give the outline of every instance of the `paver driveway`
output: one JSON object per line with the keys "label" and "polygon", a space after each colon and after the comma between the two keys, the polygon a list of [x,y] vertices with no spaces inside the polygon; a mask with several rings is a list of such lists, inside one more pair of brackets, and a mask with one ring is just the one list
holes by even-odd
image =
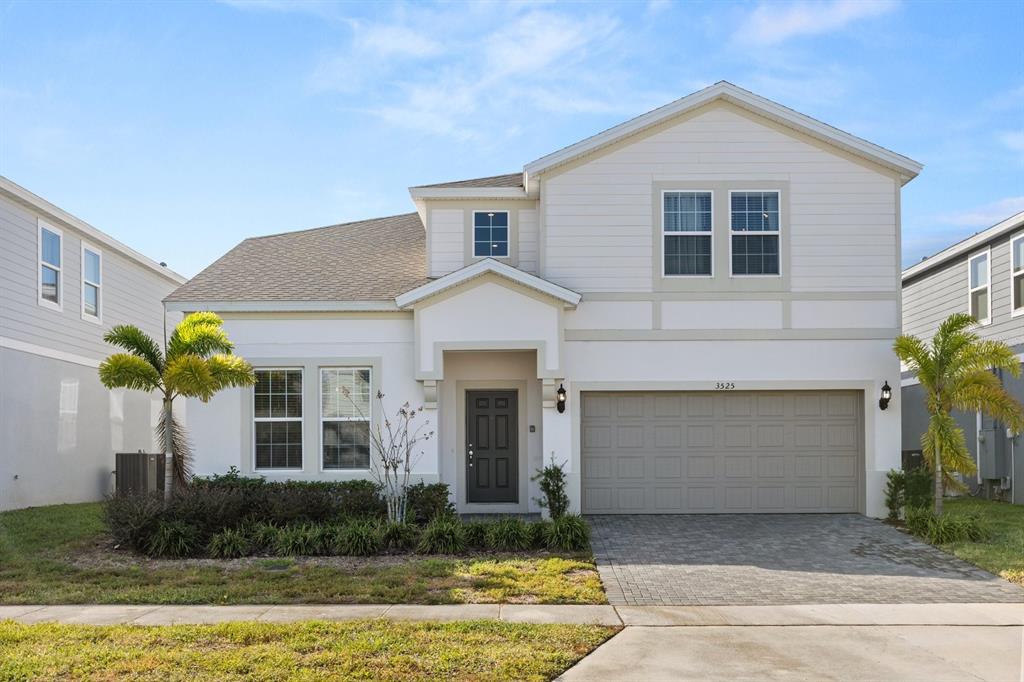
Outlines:
{"label": "paver driveway", "polygon": [[611,605],[748,605],[777,604],[856,603],[1024,602],[1024,590],[876,520],[845,515],[683,515],[589,516],[597,565]]}

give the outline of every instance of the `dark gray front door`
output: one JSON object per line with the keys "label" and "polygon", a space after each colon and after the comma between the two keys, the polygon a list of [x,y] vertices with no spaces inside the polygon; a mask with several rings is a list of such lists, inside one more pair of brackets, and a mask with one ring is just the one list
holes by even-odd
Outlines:
{"label": "dark gray front door", "polygon": [[467,391],[466,461],[467,503],[518,503],[518,441],[517,392],[510,390],[487,390],[483,391]]}

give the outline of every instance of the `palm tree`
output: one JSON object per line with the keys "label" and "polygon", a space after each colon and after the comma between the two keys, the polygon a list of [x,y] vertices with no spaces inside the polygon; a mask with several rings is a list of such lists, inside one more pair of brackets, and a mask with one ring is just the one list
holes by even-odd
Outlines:
{"label": "palm tree", "polygon": [[929,414],[929,425],[921,440],[924,458],[934,473],[934,513],[941,513],[944,485],[963,489],[962,484],[951,475],[955,472],[969,475],[976,471],[975,463],[968,453],[963,431],[959,428],[951,414],[953,410],[985,412],[1016,431],[1024,430],[1024,407],[1005,391],[1000,380],[992,370],[1001,369],[1016,377],[1020,372],[1020,361],[1006,344],[998,341],[982,340],[972,330],[977,321],[969,314],[959,313],[951,316],[942,323],[929,344],[912,335],[902,335],[895,340],[894,350],[899,359],[916,375],[925,393],[926,408]]}
{"label": "palm tree", "polygon": [[173,415],[173,402],[176,397],[198,398],[205,403],[218,391],[228,387],[250,386],[255,383],[253,368],[242,358],[232,354],[233,346],[222,327],[223,321],[213,312],[197,312],[186,316],[176,327],[162,350],[150,336],[134,325],[117,325],[103,335],[106,342],[129,352],[112,354],[99,365],[99,379],[108,388],[123,388],[162,393],[163,416],[156,429],[157,439],[162,442],[165,458],[164,497],[170,499],[174,483],[184,484],[188,477],[188,447],[183,428]]}

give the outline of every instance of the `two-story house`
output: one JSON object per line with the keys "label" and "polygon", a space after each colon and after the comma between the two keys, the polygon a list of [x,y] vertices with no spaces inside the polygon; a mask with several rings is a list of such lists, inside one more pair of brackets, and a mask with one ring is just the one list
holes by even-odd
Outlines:
{"label": "two-story house", "polygon": [[565,464],[573,507],[585,513],[721,513],[850,512],[882,515],[885,471],[900,464],[900,400],[879,410],[879,395],[887,381],[898,385],[900,368],[891,347],[900,325],[900,188],[920,172],[920,164],[730,84],[721,82],[499,176],[410,188],[415,213],[245,240],[167,299],[169,309],[218,311],[238,349],[259,371],[255,389],[228,391],[188,412],[199,472],[210,474],[233,467],[270,478],[337,479],[369,476],[373,460],[367,432],[384,417],[372,398],[379,389],[392,409],[406,401],[422,406],[438,436],[426,443],[415,467],[415,479],[446,482],[461,512],[537,512],[535,470],[551,460]]}
{"label": "two-story house", "polygon": [[134,323],[155,338],[163,338],[163,298],[186,280],[182,277],[0,175],[0,509],[95,500],[113,489],[114,452],[152,451],[153,426],[160,413],[160,403],[141,393],[121,390],[109,391],[98,380],[97,367],[114,349],[103,342],[103,334],[115,324]]}
{"label": "two-story house", "polygon": [[[1020,212],[906,269],[902,274],[903,294],[902,321],[904,332],[930,340],[943,320],[955,313],[969,313],[979,321],[975,331],[981,338],[1002,341],[1010,346],[1024,363],[1024,212]],[[956,418],[965,435],[968,449],[979,467],[975,479],[966,483],[990,497],[998,497],[1024,504],[1024,491],[1015,486],[1015,472],[1024,472],[1024,439],[987,415],[979,413],[957,413]],[[928,420],[922,388],[911,373],[906,373],[902,380],[903,408],[903,450],[909,453],[921,451],[921,435],[927,430]],[[1000,372],[1003,385],[1014,398],[1024,403],[1024,378]]]}

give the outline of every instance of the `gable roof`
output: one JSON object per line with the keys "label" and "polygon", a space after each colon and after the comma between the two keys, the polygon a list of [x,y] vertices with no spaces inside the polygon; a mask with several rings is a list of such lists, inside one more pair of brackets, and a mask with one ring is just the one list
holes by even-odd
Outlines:
{"label": "gable roof", "polygon": [[486,258],[448,274],[396,297],[395,302],[399,308],[405,308],[467,282],[488,274],[494,274],[508,280],[552,297],[570,307],[575,307],[581,299],[580,294],[536,276],[490,258]]}
{"label": "gable roof", "polygon": [[[249,309],[235,304],[243,302],[291,302],[324,303],[323,307],[315,308],[307,305],[305,309],[340,309],[345,301],[386,301],[392,309],[394,296],[427,282],[424,227],[417,213],[405,214],[300,231],[246,239],[165,299],[170,304],[217,304],[219,309]],[[186,309],[185,305],[168,305],[172,309]]]}
{"label": "gable roof", "polygon": [[901,278],[904,282],[938,267],[958,257],[983,246],[989,242],[1024,226],[1024,210],[990,227],[956,243],[937,253],[903,270]]}
{"label": "gable roof", "polygon": [[459,188],[495,188],[499,187],[514,188],[523,186],[523,172],[518,172],[472,179],[416,186],[409,189],[436,189]]}
{"label": "gable roof", "polygon": [[689,95],[526,164],[524,169],[528,175],[538,174],[569,162],[652,127],[662,122],[717,100],[727,101],[788,127],[838,147],[901,174],[904,184],[915,177],[923,167],[920,163],[814,119],[725,81],[720,81],[714,85]]}

